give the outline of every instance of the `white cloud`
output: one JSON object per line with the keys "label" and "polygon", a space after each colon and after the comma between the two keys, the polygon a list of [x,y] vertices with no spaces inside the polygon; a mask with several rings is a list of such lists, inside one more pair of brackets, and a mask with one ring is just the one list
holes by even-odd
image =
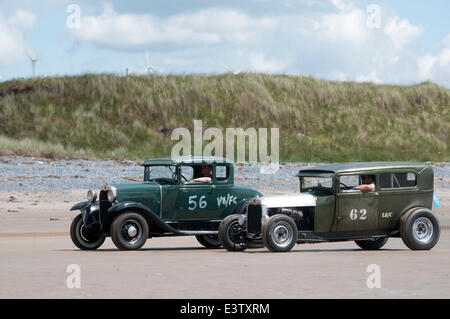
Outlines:
{"label": "white cloud", "polygon": [[[142,13],[128,13],[118,12],[110,5],[105,6],[99,15],[82,15],[81,29],[70,29],[74,36],[79,39],[100,45],[130,50],[142,50],[142,46],[152,45],[152,62],[156,66],[160,65],[170,72],[224,72],[223,65],[230,65],[234,69],[273,73],[279,72],[308,74],[325,78],[379,82],[391,82],[417,81],[419,77],[418,65],[414,71],[410,66],[418,61],[412,56],[404,47],[419,37],[424,31],[424,27],[415,25],[388,12],[383,11],[382,21],[387,22],[382,28],[369,28],[367,23],[369,16],[365,7],[352,0],[330,0],[326,2],[318,2],[311,0],[309,3],[311,10],[288,11],[253,16],[239,9],[228,8],[199,8],[163,17]],[[422,65],[422,73],[426,73],[426,66]]]}
{"label": "white cloud", "polygon": [[366,74],[361,74],[356,77],[356,81],[359,82],[368,82],[379,83],[381,82],[377,74],[377,71],[375,70],[372,71]]}
{"label": "white cloud", "polygon": [[368,35],[368,31],[366,27],[366,18],[363,10],[353,9],[349,11],[343,11],[336,14],[328,14],[323,17],[319,25],[316,25],[316,30],[325,32],[326,37],[331,40],[336,41],[348,40],[353,41],[362,42],[366,40]]}
{"label": "white cloud", "polygon": [[448,34],[442,41],[442,46],[446,48],[450,48],[450,34]]}
{"label": "white cloud", "polygon": [[252,53],[250,56],[250,64],[253,71],[265,73],[275,73],[283,71],[286,67],[288,63],[287,62],[283,62],[272,59],[270,60],[265,57],[263,53]]}
{"label": "white cloud", "polygon": [[435,57],[431,55],[424,55],[426,56],[419,57],[418,60],[418,65],[419,75],[422,80],[426,80],[430,78],[431,76],[431,71],[436,61],[436,57]]}
{"label": "white cloud", "polygon": [[410,24],[408,20],[400,20],[396,17],[388,22],[383,30],[385,34],[390,37],[396,49],[400,49],[409,43],[413,41],[418,37],[423,34],[424,30],[424,26],[415,26]]}
{"label": "white cloud", "polygon": [[450,47],[448,48],[444,48],[441,52],[439,56],[439,62],[442,67],[449,67],[450,65]]}
{"label": "white cloud", "polygon": [[185,13],[162,18],[147,14],[121,14],[116,12],[113,7],[108,5],[104,7],[103,14],[96,16],[83,16],[81,22],[81,29],[71,29],[72,33],[78,38],[96,43],[108,44],[117,46],[140,45],[159,43],[198,45],[211,45],[223,42],[243,43],[257,36],[264,30],[273,28],[277,25],[275,20],[268,18],[252,18],[247,15],[236,10],[228,9],[205,9],[190,13]]}
{"label": "white cloud", "polygon": [[19,29],[24,30],[31,29],[35,24],[37,20],[34,14],[33,13],[22,10],[17,10],[13,16],[11,17],[10,22],[11,25],[16,27]]}
{"label": "white cloud", "polygon": [[[352,0],[287,0],[281,5],[275,2],[256,3],[257,8],[247,5],[236,5],[226,2],[220,8],[210,4],[196,3],[192,5],[181,5],[167,14],[167,6],[164,14],[132,11],[141,6],[120,6],[129,12],[107,4],[102,7],[85,0],[79,0],[83,3],[81,29],[68,29],[75,39],[74,46],[84,42],[96,44],[85,48],[95,55],[99,46],[118,51],[107,51],[111,61],[92,57],[96,61],[82,71],[99,70],[122,71],[126,68],[138,70],[145,68],[145,50],[150,48],[152,65],[161,70],[174,73],[191,72],[211,73],[241,70],[274,73],[281,72],[310,75],[328,79],[408,84],[429,79],[450,87],[450,33],[442,42],[442,50],[432,54],[426,51],[420,56],[414,51],[416,47],[408,45],[420,39],[425,31],[424,27],[413,23],[408,16],[400,16],[387,4],[381,7],[381,28],[369,28],[367,23],[370,13],[366,4]],[[36,25],[36,17],[29,11],[18,10],[6,18],[0,15],[0,65],[9,64],[25,57],[23,53],[27,48],[24,34]]]}
{"label": "white cloud", "polygon": [[331,0],[334,8],[336,12],[324,12],[314,15],[305,14],[292,17],[293,24],[296,24],[296,30],[303,36],[310,34],[314,34],[316,38],[322,41],[341,42],[339,41],[362,42],[368,39],[369,30],[366,26],[366,16],[364,11],[353,6],[353,3],[340,0]]}
{"label": "white cloud", "polygon": [[435,55],[428,54],[423,56],[420,56],[417,60],[417,67],[419,72],[419,76],[421,80],[431,80],[446,85],[450,88],[450,41],[448,41],[450,38],[450,34],[442,41],[443,47],[439,53]]}
{"label": "white cloud", "polygon": [[332,5],[339,9],[339,10],[343,12],[346,11],[351,11],[355,9],[355,8],[352,2],[343,0],[331,0]]}
{"label": "white cloud", "polygon": [[21,10],[17,10],[12,17],[6,18],[0,14],[0,65],[7,66],[5,65],[10,65],[18,61],[25,59],[25,54],[28,47],[24,38],[24,34],[34,26],[36,22],[36,18],[33,13]]}

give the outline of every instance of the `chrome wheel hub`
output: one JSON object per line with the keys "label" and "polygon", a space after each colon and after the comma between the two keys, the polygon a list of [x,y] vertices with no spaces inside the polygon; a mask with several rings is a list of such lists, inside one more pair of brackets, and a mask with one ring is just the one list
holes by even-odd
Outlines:
{"label": "chrome wheel hub", "polygon": [[413,229],[413,233],[415,238],[420,241],[426,243],[430,241],[433,235],[433,225],[431,221],[428,218],[424,217],[420,217],[414,222]]}
{"label": "chrome wheel hub", "polygon": [[290,228],[290,227],[286,225],[284,223],[282,224],[276,225],[273,230],[273,239],[277,245],[283,247],[288,245],[292,239],[293,233]]}
{"label": "chrome wheel hub", "polygon": [[142,236],[142,229],[140,224],[134,220],[128,220],[122,224],[121,230],[124,241],[125,239],[129,244],[134,244],[140,240]]}
{"label": "chrome wheel hub", "polygon": [[129,226],[127,230],[128,235],[131,237],[132,237],[136,236],[137,232],[137,231],[136,227],[132,226]]}

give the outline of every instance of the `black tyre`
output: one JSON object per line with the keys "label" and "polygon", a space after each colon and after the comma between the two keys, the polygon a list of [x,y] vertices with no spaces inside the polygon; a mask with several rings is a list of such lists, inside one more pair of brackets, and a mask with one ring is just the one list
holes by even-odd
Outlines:
{"label": "black tyre", "polygon": [[225,219],[223,219],[220,225],[218,234],[219,240],[223,247],[229,251],[243,251],[248,248],[247,240],[244,229],[239,225],[239,217],[242,216],[238,214],[228,215]]}
{"label": "black tyre", "polygon": [[248,241],[248,247],[249,249],[264,248],[265,246],[264,247],[264,243],[261,239],[253,240],[255,239]]}
{"label": "black tyre", "polygon": [[198,242],[206,248],[210,248],[211,249],[216,248],[220,248],[221,246],[221,244],[219,240],[218,235],[214,234],[210,234],[206,235],[196,235],[196,238]]}
{"label": "black tyre", "polygon": [[133,212],[127,212],[116,217],[111,226],[111,236],[112,240],[118,249],[123,250],[137,250],[141,248],[145,243],[148,237],[149,228],[147,222],[143,216],[137,213]]}
{"label": "black tyre", "polygon": [[439,239],[440,235],[440,225],[438,220],[434,214],[428,209],[424,208],[421,208],[408,212],[400,218],[400,232],[402,239],[406,246],[412,250],[429,250],[435,246]]}
{"label": "black tyre", "polygon": [[73,242],[77,247],[83,250],[94,250],[100,247],[104,243],[106,236],[93,233],[89,231],[85,228],[83,223],[82,214],[78,214],[74,219],[71,224],[70,231],[70,235]]}
{"label": "black tyre", "polygon": [[356,240],[355,243],[361,248],[365,250],[377,250],[381,248],[387,243],[388,239],[388,237],[379,237],[381,238],[377,238],[366,240]]}
{"label": "black tyre", "polygon": [[298,238],[298,231],[297,226],[293,219],[288,216],[279,214],[274,216],[270,217],[265,226],[263,232],[263,240],[264,244],[270,251],[275,252],[286,252],[292,249],[293,246],[295,245]]}

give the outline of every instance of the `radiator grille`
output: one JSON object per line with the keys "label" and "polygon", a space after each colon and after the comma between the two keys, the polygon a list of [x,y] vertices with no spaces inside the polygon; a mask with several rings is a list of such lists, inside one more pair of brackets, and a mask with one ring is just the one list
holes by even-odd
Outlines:
{"label": "radiator grille", "polygon": [[262,216],[262,209],[261,205],[251,205],[251,203],[248,207],[247,212],[247,233],[252,235],[256,235],[260,233],[261,233],[261,228],[262,224],[261,220]]}
{"label": "radiator grille", "polygon": [[99,218],[102,223],[103,221],[102,217],[104,218],[106,215],[106,213],[108,210],[112,205],[108,200],[107,195],[107,191],[103,190],[101,192],[100,190],[99,203]]}

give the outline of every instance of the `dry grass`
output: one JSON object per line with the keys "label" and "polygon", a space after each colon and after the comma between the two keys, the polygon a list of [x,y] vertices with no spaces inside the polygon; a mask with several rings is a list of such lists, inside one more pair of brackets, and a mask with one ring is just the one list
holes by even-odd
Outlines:
{"label": "dry grass", "polygon": [[174,142],[170,141],[171,131],[179,126],[193,129],[193,119],[203,120],[203,127],[217,127],[223,130],[227,127],[280,127],[280,157],[286,161],[421,160],[446,161],[450,160],[450,90],[428,82],[409,87],[378,85],[367,83],[333,82],[307,77],[279,75],[245,74],[234,75],[228,74],[215,76],[190,75],[142,76],[87,75],[75,77],[44,78],[0,83],[0,153],[43,155],[58,157],[67,156],[98,158],[145,158],[168,155]]}

